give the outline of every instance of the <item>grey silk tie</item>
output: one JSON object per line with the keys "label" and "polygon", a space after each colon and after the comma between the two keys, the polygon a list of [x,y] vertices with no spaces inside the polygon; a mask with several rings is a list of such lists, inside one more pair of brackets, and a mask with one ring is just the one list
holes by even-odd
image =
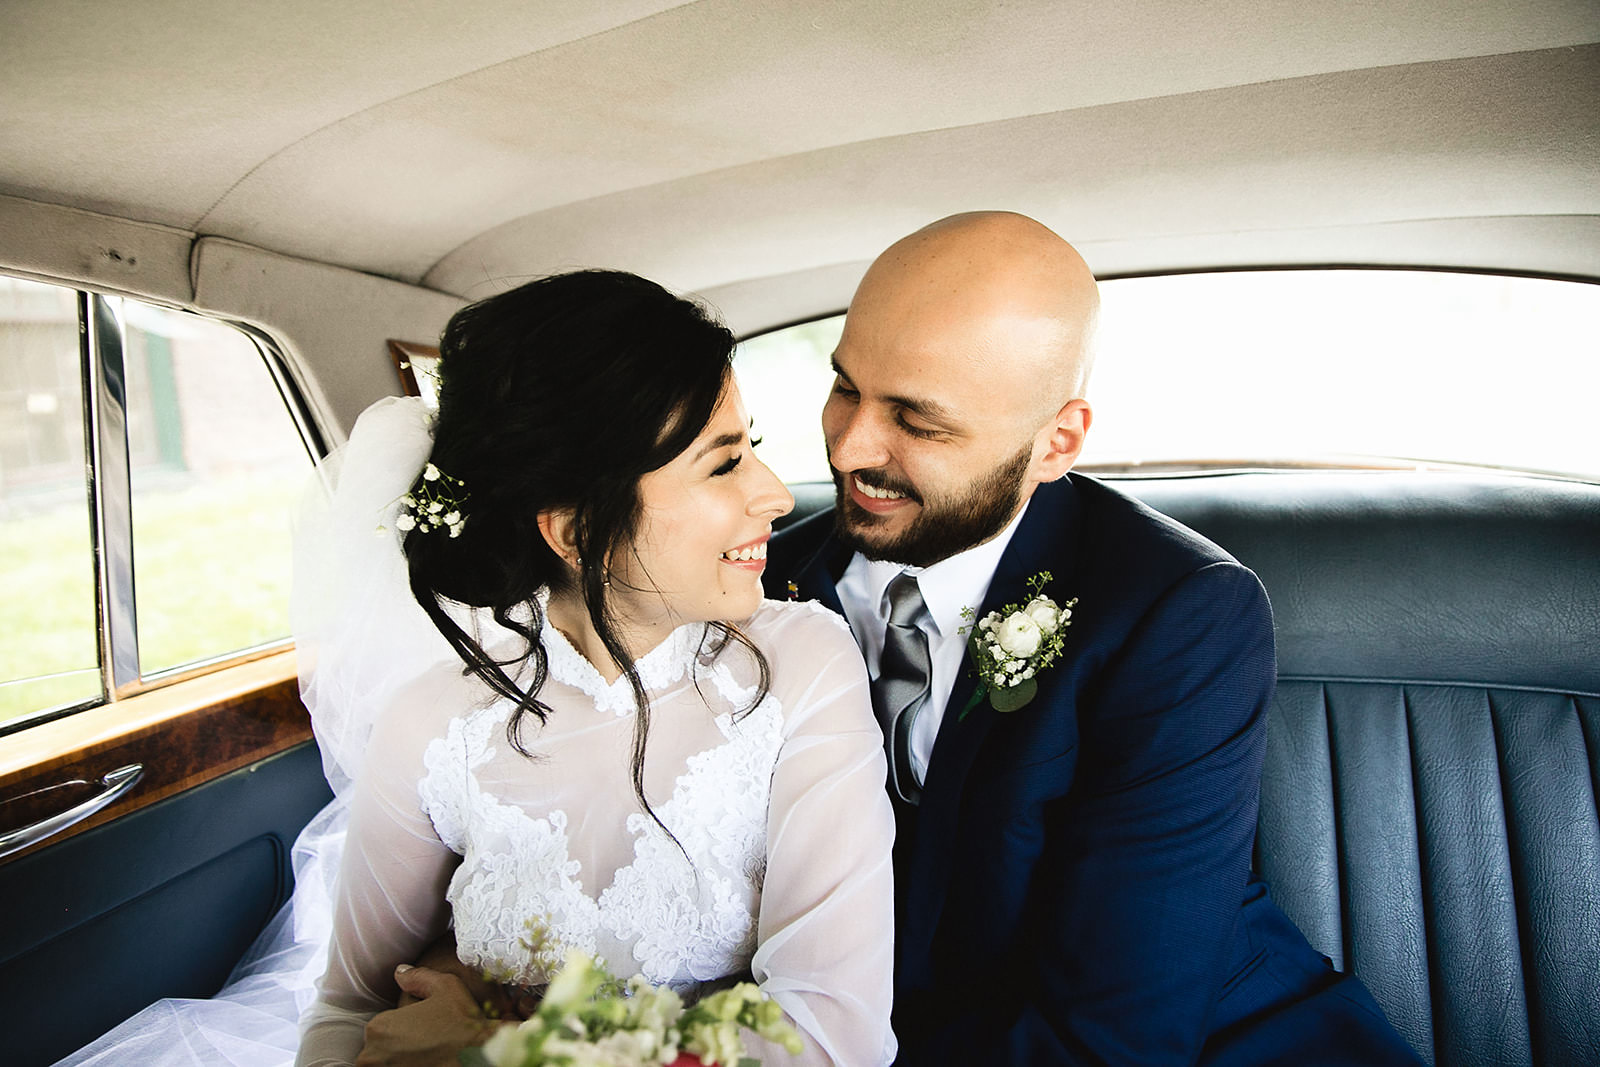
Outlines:
{"label": "grey silk tie", "polygon": [[903,572],[889,583],[887,592],[890,604],[889,620],[877,678],[872,685],[873,704],[884,731],[891,787],[902,800],[916,805],[921,795],[910,763],[909,740],[912,725],[929,692],[931,663],[927,636],[916,624],[917,617],[926,609],[915,576]]}

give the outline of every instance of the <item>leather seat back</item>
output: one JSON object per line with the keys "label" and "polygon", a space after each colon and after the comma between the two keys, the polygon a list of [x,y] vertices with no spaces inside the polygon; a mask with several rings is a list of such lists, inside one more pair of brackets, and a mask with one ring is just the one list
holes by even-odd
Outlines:
{"label": "leather seat back", "polygon": [[1223,546],[1260,576],[1273,603],[1281,677],[1269,721],[1257,848],[1259,869],[1282,908],[1336,965],[1360,974],[1397,1027],[1429,1063],[1445,1064],[1600,1064],[1600,825],[1595,792],[1600,776],[1600,486],[1533,479],[1442,475],[1264,473],[1117,483]]}

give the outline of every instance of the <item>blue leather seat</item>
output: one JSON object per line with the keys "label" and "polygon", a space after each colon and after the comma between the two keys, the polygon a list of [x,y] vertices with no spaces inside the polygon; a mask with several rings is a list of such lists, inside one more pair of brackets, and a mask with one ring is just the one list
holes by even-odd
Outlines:
{"label": "blue leather seat", "polygon": [[1216,541],[1257,572],[1269,592],[1276,620],[1280,679],[1269,723],[1257,848],[1259,869],[1283,909],[1337,966],[1356,971],[1423,1058],[1440,1065],[1600,1064],[1600,825],[1595,796],[1600,774],[1600,486],[1523,478],[1440,475],[1265,473],[1120,482],[1144,500]]}

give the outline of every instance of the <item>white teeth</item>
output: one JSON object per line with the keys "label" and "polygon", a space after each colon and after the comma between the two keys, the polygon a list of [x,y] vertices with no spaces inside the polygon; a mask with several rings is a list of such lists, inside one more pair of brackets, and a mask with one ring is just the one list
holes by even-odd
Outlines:
{"label": "white teeth", "polygon": [[875,499],[888,500],[904,499],[906,494],[891,490],[872,487],[867,485],[858,478],[854,478],[854,484],[857,490],[867,497]]}
{"label": "white teeth", "polygon": [[721,558],[733,561],[742,561],[765,560],[767,556],[767,542],[764,541],[758,544],[723,553]]}

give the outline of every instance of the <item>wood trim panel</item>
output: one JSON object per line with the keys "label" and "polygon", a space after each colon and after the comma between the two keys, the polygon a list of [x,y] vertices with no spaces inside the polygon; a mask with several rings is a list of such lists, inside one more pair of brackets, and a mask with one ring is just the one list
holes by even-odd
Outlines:
{"label": "wood trim panel", "polygon": [[422,381],[417,372],[422,371],[424,376],[436,376],[440,352],[437,346],[399,340],[391,338],[387,340],[387,346],[405,394],[409,396],[427,396],[422,386]]}
{"label": "wood trim panel", "polygon": [[144,764],[144,776],[128,795],[80,823],[1,861],[5,863],[282,751],[312,738],[309,719],[299,697],[293,652],[284,652],[100,707],[0,739],[0,831],[27,825],[98,794],[100,779],[112,769],[135,762]]}

